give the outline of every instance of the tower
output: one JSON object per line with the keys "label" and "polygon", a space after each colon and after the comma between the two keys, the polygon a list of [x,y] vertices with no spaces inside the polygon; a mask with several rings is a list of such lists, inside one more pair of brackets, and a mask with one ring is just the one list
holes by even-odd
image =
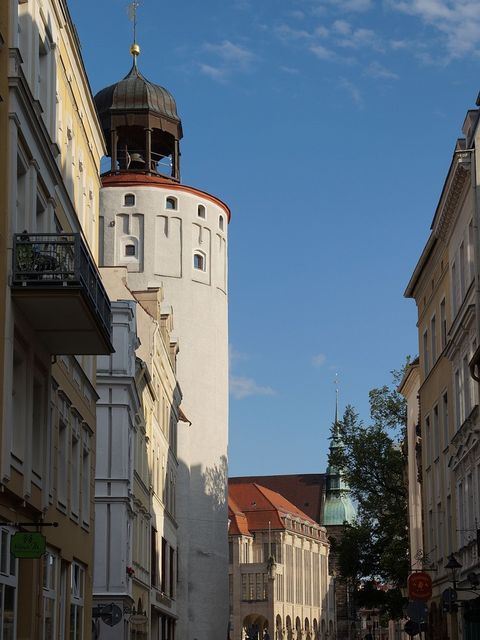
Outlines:
{"label": "tower", "polygon": [[[167,304],[173,307],[175,322],[174,330],[179,342],[177,375],[184,398],[182,408],[192,425],[178,427],[178,476],[172,480],[176,493],[176,516],[167,513],[179,530],[177,609],[179,613],[177,636],[183,640],[224,640],[227,634],[228,615],[227,554],[228,312],[227,285],[227,228],[230,217],[229,207],[211,194],[180,183],[180,143],[183,133],[174,98],[166,89],[149,81],[140,73],[137,62],[139,47],[135,43],[131,49],[134,64],[124,79],[98,92],[95,100],[107,144],[107,153],[111,161],[109,171],[103,174],[100,201],[100,243],[102,247],[101,262],[104,266],[121,266],[127,268],[129,288],[137,292],[162,286]],[[161,592],[156,601],[164,604]]]}
{"label": "tower", "polygon": [[[344,525],[354,520],[356,512],[349,494],[349,488],[342,476],[339,469],[329,462],[326,474],[326,483],[325,498],[322,523],[327,529],[328,537],[340,541],[343,534]],[[329,573],[335,577],[336,637],[340,640],[350,640],[355,637],[355,627],[351,616],[348,587],[345,581],[336,576],[338,559],[335,551],[331,549],[329,559]],[[343,447],[339,430],[338,407],[338,385],[336,391],[335,419],[331,429],[330,458],[333,452]]]}

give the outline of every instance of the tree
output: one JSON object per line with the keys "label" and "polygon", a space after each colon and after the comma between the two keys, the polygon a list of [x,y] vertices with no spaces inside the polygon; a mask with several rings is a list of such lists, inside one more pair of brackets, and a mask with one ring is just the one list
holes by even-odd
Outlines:
{"label": "tree", "polygon": [[[359,606],[366,606],[361,600],[376,601],[376,606],[387,612],[390,617],[397,618],[402,615],[402,601],[399,588],[405,585],[409,570],[407,503],[407,491],[404,480],[405,461],[400,444],[405,432],[406,418],[406,401],[395,389],[403,372],[394,372],[394,387],[373,388],[369,394],[371,424],[365,425],[351,406],[346,407],[342,420],[337,423],[336,428],[343,446],[334,448],[331,453],[329,463],[340,471],[357,505],[357,519],[353,524],[346,524],[341,541],[333,541],[334,550],[338,555],[339,569],[342,577],[352,584]],[[376,584],[388,585],[388,590],[372,588]]]}

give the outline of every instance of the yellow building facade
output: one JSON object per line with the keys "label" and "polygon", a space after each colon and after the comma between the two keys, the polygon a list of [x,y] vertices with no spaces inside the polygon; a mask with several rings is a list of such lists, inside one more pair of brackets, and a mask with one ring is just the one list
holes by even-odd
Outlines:
{"label": "yellow building facade", "polygon": [[[0,6],[0,126],[4,152],[0,167],[0,185],[4,208],[0,238],[5,259],[0,269],[3,379],[0,436],[0,637],[21,639],[66,638],[88,640],[91,636],[91,600],[92,582],[96,408],[95,355],[110,352],[110,304],[97,270],[99,166],[105,148],[81,57],[78,40],[64,0],[5,0]],[[40,559],[10,557],[10,541],[16,532],[33,532],[45,535],[47,548]]]}
{"label": "yellow building facade", "polygon": [[[415,298],[418,311],[419,363],[419,417],[417,437],[421,453],[420,475],[422,484],[423,550],[419,557],[424,567],[432,571],[433,595],[430,607],[430,627],[435,639],[473,637],[480,631],[480,597],[475,597],[476,573],[480,567],[478,556],[478,524],[480,517],[479,395],[478,386],[473,377],[479,340],[478,325],[478,239],[477,173],[475,169],[479,110],[468,111],[463,126],[463,137],[457,140],[449,169],[432,223],[430,236],[406,290],[406,296]],[[457,601],[453,607],[446,606],[442,594],[454,585],[457,589]]]}

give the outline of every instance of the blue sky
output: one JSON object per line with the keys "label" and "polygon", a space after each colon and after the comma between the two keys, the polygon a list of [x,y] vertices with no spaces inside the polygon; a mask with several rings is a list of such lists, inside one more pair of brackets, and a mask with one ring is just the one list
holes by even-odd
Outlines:
{"label": "blue sky", "polygon": [[[368,420],[368,389],[390,382],[390,371],[401,366],[407,354],[417,354],[415,302],[403,299],[404,290],[426,240],[447,169],[467,109],[474,108],[479,82],[480,3],[476,0],[184,0],[174,2],[142,0],[138,15],[139,67],[146,77],[168,88],[174,94],[184,127],[182,146],[182,181],[217,195],[229,204],[233,212],[229,231],[231,380],[230,475],[323,472],[335,402],[334,377],[338,371],[341,409],[349,402]],[[69,0],[69,5],[80,36],[84,59],[94,92],[126,75],[130,67],[131,25],[124,0]]]}

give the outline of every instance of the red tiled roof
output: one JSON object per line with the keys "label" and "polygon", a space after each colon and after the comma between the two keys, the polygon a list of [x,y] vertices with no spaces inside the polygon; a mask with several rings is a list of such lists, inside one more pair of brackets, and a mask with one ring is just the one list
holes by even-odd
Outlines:
{"label": "red tiled roof", "polygon": [[257,530],[276,529],[285,529],[282,518],[286,515],[306,521],[313,525],[318,524],[306,514],[280,494],[268,488],[255,483],[237,483],[229,481],[229,499],[230,533],[245,533],[245,525],[250,533]]}
{"label": "red tiled roof", "polygon": [[301,511],[306,514],[317,523],[321,525],[321,518],[323,510],[323,503],[325,474],[293,474],[291,475],[259,476],[235,477],[229,479],[229,487],[235,485],[256,483],[280,494]]}

